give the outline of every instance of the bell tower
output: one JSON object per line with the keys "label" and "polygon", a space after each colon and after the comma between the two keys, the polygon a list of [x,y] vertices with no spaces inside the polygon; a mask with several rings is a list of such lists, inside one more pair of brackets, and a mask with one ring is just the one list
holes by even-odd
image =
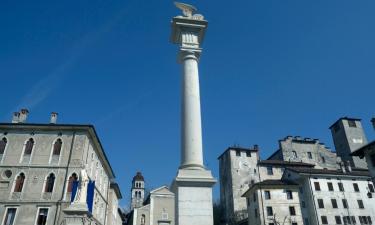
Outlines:
{"label": "bell tower", "polygon": [[137,172],[137,173],[133,178],[132,182],[131,195],[131,209],[138,208],[142,206],[143,206],[144,197],[145,189],[145,185],[144,178],[141,172]]}

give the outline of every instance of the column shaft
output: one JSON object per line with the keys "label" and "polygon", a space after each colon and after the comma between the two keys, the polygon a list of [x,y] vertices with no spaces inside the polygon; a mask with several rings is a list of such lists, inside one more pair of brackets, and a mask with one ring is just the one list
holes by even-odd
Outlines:
{"label": "column shaft", "polygon": [[181,126],[182,132],[181,151],[181,163],[180,168],[192,167],[203,168],[202,138],[201,121],[200,96],[199,85],[198,60],[194,53],[195,52],[188,52],[181,58],[183,68],[182,75],[182,122]]}

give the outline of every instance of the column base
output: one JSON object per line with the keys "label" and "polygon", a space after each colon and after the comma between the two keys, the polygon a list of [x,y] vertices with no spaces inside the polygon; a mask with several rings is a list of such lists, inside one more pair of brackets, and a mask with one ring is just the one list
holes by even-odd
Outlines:
{"label": "column base", "polygon": [[177,175],[172,184],[172,190],[175,194],[175,211],[176,225],[213,225],[213,210],[212,191],[212,187],[217,181],[212,177],[211,171],[204,169],[179,169]]}
{"label": "column base", "polygon": [[64,219],[66,225],[87,225],[91,224],[92,220],[92,216],[90,212],[88,210],[87,204],[82,204],[78,203],[74,204],[74,203],[67,208],[63,210],[64,214],[65,214]]}

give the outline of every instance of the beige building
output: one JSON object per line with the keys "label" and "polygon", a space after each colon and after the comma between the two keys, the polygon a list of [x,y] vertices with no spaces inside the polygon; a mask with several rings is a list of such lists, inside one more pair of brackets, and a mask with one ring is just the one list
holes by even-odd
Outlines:
{"label": "beige building", "polygon": [[57,124],[57,113],[52,113],[49,123],[41,123],[35,124],[27,123],[28,110],[23,110],[14,114],[12,123],[0,123],[0,221],[2,225],[36,225],[61,224],[64,220],[65,215],[63,210],[70,205],[74,181],[79,180],[81,170],[86,170],[90,180],[95,182],[92,203],[89,207],[92,213],[91,221],[95,224],[102,225],[107,224],[110,209],[118,208],[118,199],[120,195],[113,196],[109,200],[110,186],[115,176],[93,125],[65,124]]}
{"label": "beige building", "polygon": [[162,187],[152,190],[142,206],[133,210],[132,215],[128,224],[133,225],[174,225],[175,217],[175,195],[166,186],[162,186]]}

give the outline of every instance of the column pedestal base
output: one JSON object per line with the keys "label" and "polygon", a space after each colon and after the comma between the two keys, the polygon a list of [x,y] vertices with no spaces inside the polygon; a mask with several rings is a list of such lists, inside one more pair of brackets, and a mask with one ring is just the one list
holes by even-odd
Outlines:
{"label": "column pedestal base", "polygon": [[212,187],[216,182],[211,173],[211,171],[204,169],[191,169],[185,168],[183,169],[179,169],[178,173],[172,184],[172,190],[175,194],[175,211],[176,225],[213,225],[213,212],[212,191]]}
{"label": "column pedestal base", "polygon": [[69,207],[62,211],[66,214],[65,215],[64,219],[66,225],[90,225],[93,220],[90,212],[88,211],[87,204],[73,204],[69,206]]}

